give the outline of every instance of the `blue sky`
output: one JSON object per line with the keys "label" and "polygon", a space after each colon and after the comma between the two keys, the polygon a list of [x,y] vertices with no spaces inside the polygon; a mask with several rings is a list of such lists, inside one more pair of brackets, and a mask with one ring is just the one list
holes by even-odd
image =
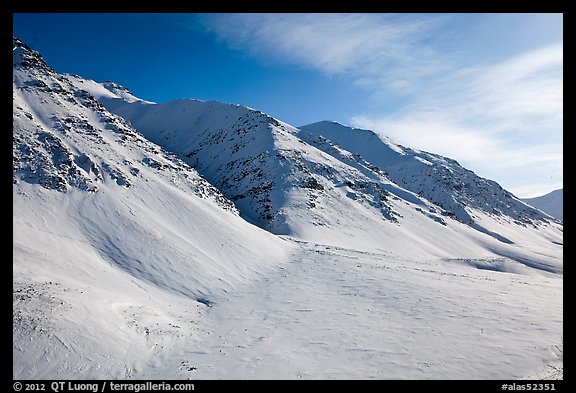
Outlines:
{"label": "blue sky", "polygon": [[59,72],[75,73],[99,81],[110,79],[127,87],[137,96],[157,103],[185,97],[245,104],[296,126],[322,120],[331,120],[380,132],[403,145],[449,156],[481,176],[495,180],[519,197],[538,196],[563,186],[563,14],[533,14],[14,14],[14,34],[41,53],[49,64]]}

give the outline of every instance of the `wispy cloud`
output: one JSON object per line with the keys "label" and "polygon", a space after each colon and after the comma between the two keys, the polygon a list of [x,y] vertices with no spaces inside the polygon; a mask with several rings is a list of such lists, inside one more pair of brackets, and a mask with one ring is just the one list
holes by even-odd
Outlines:
{"label": "wispy cloud", "polygon": [[[522,190],[529,180],[526,174],[531,173],[535,178],[548,178],[547,172],[556,174],[555,183],[561,182],[563,101],[563,42],[530,50],[507,58],[474,60],[466,58],[473,50],[447,50],[443,42],[449,35],[442,35],[450,21],[451,15],[316,14],[226,14],[205,16],[205,26],[230,46],[265,61],[293,65],[316,70],[326,75],[346,78],[354,85],[364,90],[368,98],[365,112],[350,118],[352,125],[380,131],[402,144],[450,156],[484,176],[498,180],[507,178],[505,186],[513,191]],[[396,106],[391,113],[389,102],[393,100]]]}
{"label": "wispy cloud", "polygon": [[427,15],[406,17],[405,15],[385,14],[221,14],[204,16],[204,22],[207,27],[234,48],[245,50],[261,59],[301,66],[317,70],[329,75],[351,75],[357,79],[358,83],[369,83],[372,78],[396,80],[391,74],[388,78],[382,73],[383,69],[400,71],[410,76],[429,75],[438,71],[438,67],[443,67],[442,62],[437,62],[427,49],[415,56],[412,49],[437,28],[444,17]]}
{"label": "wispy cloud", "polygon": [[[426,99],[440,99],[442,103],[450,105],[443,110],[448,110],[454,117],[459,112],[461,120],[475,120],[484,121],[495,126],[501,131],[508,131],[513,127],[531,129],[535,120],[552,121],[561,126],[563,107],[563,45],[559,43],[520,54],[500,63],[482,67],[462,69],[444,83],[452,90],[443,89],[431,90],[422,97]],[[421,98],[417,106],[426,105]]]}

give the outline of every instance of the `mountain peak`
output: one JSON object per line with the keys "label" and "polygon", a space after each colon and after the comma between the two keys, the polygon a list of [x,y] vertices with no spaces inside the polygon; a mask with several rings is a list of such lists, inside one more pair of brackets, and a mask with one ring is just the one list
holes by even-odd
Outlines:
{"label": "mountain peak", "polygon": [[116,94],[123,93],[127,93],[131,95],[133,95],[133,93],[127,88],[121,85],[110,80],[107,80],[101,83],[107,89]]}
{"label": "mountain peak", "polygon": [[[334,122],[318,122],[300,128],[316,137],[320,136],[327,138],[333,143],[349,151],[354,151],[370,163],[385,172],[394,183],[426,199],[443,210],[450,216],[461,222],[472,225],[477,229],[475,214],[472,209],[500,217],[508,217],[523,225],[546,221],[546,217],[533,209],[529,209],[495,182],[478,176],[471,171],[459,165],[455,160],[435,154],[403,147],[372,131],[347,127]],[[315,138],[308,141],[314,143]]]}
{"label": "mountain peak", "polygon": [[359,130],[360,131],[367,131],[373,133],[373,131],[369,130],[365,130],[358,128],[345,125],[337,121],[333,120],[324,120],[312,123],[299,127],[299,128],[303,129],[305,128],[310,129],[314,129],[322,127],[331,127],[333,130],[341,132],[347,132]]}
{"label": "mountain peak", "polygon": [[46,64],[40,53],[34,50],[27,45],[19,39],[17,37],[13,37],[13,66],[21,67],[25,69],[37,68],[42,69],[53,71],[53,69]]}
{"label": "mountain peak", "polygon": [[329,135],[336,134],[340,137],[347,134],[357,136],[362,134],[365,138],[369,138],[376,142],[382,142],[388,145],[395,150],[402,153],[402,147],[391,140],[390,138],[372,130],[349,126],[333,120],[325,120],[298,127],[302,130],[315,134],[324,134],[326,135],[321,135],[330,139]]}

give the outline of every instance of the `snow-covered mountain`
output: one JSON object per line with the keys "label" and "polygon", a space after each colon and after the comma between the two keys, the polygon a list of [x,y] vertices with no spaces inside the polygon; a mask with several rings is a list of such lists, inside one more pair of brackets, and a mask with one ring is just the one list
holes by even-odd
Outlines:
{"label": "snow-covered mountain", "polygon": [[521,200],[529,205],[534,207],[560,220],[563,220],[563,189],[559,189],[551,192],[547,194],[537,197],[529,198],[525,198]]}
{"label": "snow-covered mountain", "polygon": [[[284,259],[290,248],[285,242],[239,218],[235,206],[186,163],[147,140],[121,118],[110,113],[89,92],[77,88],[45,64],[39,54],[15,38],[14,43],[13,127],[14,239],[14,373],[20,378],[56,375],[73,376],[75,367],[106,347],[108,355],[120,362],[146,342],[136,331],[144,329],[153,337],[153,328],[177,336],[194,330],[195,313],[182,322],[182,311],[210,303],[212,294],[224,292]],[[62,324],[79,334],[84,330],[86,318],[92,322],[85,341],[61,342],[57,334]],[[100,369],[97,362],[82,372],[124,377],[124,367]],[[127,319],[136,329],[132,334],[116,331]],[[158,316],[154,326],[143,327],[146,315]],[[144,316],[130,315],[135,310],[143,311]],[[107,336],[116,338],[109,342],[99,342]],[[93,355],[88,348],[100,348]]]}
{"label": "snow-covered mountain", "polygon": [[14,38],[13,61],[13,206],[14,378],[22,378],[448,378],[518,378],[542,370],[546,364],[560,365],[562,325],[562,224],[514,197],[494,182],[479,177],[447,158],[403,147],[368,130],[357,130],[327,121],[297,128],[246,106],[186,99],[159,104],[137,98],[126,88],[110,81],[100,83],[75,75],[57,73],[32,49]]}
{"label": "snow-covered mountain", "polygon": [[551,218],[519,200],[492,181],[477,176],[451,159],[402,147],[367,130],[354,129],[331,122],[323,122],[296,128],[256,110],[240,105],[185,99],[158,104],[113,94],[99,84],[75,76],[68,79],[79,87],[84,87],[109,109],[126,120],[147,138],[173,153],[194,168],[233,202],[245,219],[273,233],[344,246],[368,249],[380,248],[415,255],[426,253],[437,256],[454,257],[486,252],[515,258],[522,263],[557,270],[556,257],[530,255],[516,245],[528,242],[550,250],[554,256],[558,246],[550,241],[559,233]]}
{"label": "snow-covered mountain", "polygon": [[305,126],[299,128],[310,134],[306,139],[318,146],[338,145],[368,160],[379,169],[385,172],[390,179],[402,187],[419,195],[443,209],[449,215],[464,223],[474,223],[474,211],[480,211],[489,215],[507,218],[517,223],[536,225],[540,222],[545,221],[546,217],[531,209],[495,182],[478,176],[471,171],[460,166],[456,161],[439,155],[412,149],[393,143],[390,139],[380,136],[373,131],[346,127],[334,122],[323,121]]}

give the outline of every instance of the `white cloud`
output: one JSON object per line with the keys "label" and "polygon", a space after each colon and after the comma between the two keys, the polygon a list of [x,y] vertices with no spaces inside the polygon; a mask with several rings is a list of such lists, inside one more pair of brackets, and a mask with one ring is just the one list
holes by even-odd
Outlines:
{"label": "white cloud", "polygon": [[559,163],[561,169],[562,153],[562,143],[544,143],[536,145],[512,145],[494,135],[475,129],[450,123],[450,119],[435,118],[434,113],[427,116],[404,119],[392,120],[386,117],[380,119],[360,116],[354,117],[351,122],[355,127],[375,130],[383,135],[390,137],[396,142],[406,146],[444,155],[458,160],[470,166],[487,168],[493,171],[498,170],[518,168],[523,169],[528,165],[546,165]]}
{"label": "white cloud", "polygon": [[465,109],[471,110],[474,105],[472,113],[478,115],[481,111],[486,119],[499,120],[506,124],[512,121],[527,129],[532,124],[526,124],[526,120],[531,123],[539,117],[548,122],[552,121],[561,126],[563,110],[563,45],[559,43],[531,51],[512,58],[502,63],[474,70],[461,82],[464,86],[457,98],[466,98],[469,102]]}
{"label": "white cloud", "polygon": [[380,78],[387,74],[389,82],[398,78],[394,74],[401,70],[404,76],[418,77],[434,73],[443,67],[443,61],[439,63],[428,49],[421,47],[420,53],[416,54],[413,50],[415,46],[437,27],[444,17],[427,15],[412,15],[409,19],[404,15],[376,14],[222,14],[205,16],[205,25],[234,48],[245,50],[260,58],[297,65],[317,70],[329,75],[351,75],[359,81]]}
{"label": "white cloud", "polygon": [[379,132],[383,135],[390,137],[396,142],[406,146],[430,152],[442,154],[452,158],[462,157],[462,152],[467,152],[467,158],[472,161],[479,161],[485,159],[485,151],[495,151],[497,146],[494,140],[472,129],[450,123],[439,117],[434,113],[421,113],[410,117],[394,119],[387,117],[380,118],[360,116],[353,117],[351,121],[355,127],[374,130]]}

